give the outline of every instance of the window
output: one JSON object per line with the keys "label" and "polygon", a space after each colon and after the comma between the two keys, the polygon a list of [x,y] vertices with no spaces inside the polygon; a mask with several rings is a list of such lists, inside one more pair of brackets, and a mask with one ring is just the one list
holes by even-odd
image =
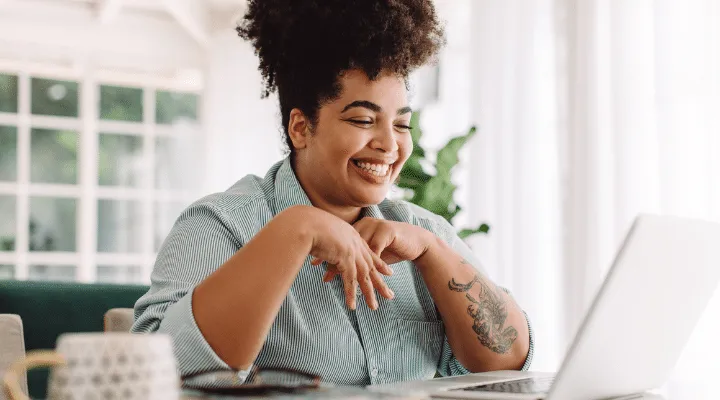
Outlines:
{"label": "window", "polygon": [[182,209],[197,197],[197,192],[186,184],[186,171],[178,170],[179,161],[192,165],[181,154],[197,145],[200,94],[196,91],[188,91],[146,83],[132,84],[92,79],[91,73],[81,77],[33,74],[26,71],[0,71],[0,279],[22,279],[90,282],[147,283],[157,250]]}

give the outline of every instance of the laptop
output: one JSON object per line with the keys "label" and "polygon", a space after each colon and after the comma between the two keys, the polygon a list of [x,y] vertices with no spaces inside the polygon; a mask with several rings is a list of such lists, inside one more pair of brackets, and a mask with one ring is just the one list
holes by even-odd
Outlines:
{"label": "laptop", "polygon": [[706,221],[655,215],[640,215],[634,221],[613,263],[575,335],[556,374],[536,372],[498,371],[461,376],[369,386],[370,390],[394,392],[422,392],[435,398],[474,399],[534,399],[565,400],[576,399],[641,398],[651,391],[662,386],[669,377],[691,334],[720,280],[720,224]]}

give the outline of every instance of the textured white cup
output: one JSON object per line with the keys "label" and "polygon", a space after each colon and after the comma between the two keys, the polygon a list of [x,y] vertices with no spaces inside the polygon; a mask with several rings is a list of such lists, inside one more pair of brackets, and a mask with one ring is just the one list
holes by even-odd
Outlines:
{"label": "textured white cup", "polygon": [[[60,336],[54,353],[29,354],[25,360],[21,360],[15,369],[23,369],[41,365],[54,365],[50,373],[48,395],[49,400],[95,400],[112,399],[117,400],[138,399],[176,400],[180,398],[180,383],[170,336],[157,334],[103,333],[73,333]],[[47,360],[57,356],[57,362]]]}

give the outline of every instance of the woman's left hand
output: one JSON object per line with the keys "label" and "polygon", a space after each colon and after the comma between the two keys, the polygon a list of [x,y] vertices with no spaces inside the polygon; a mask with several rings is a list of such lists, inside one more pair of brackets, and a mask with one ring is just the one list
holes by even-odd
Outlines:
{"label": "woman's left hand", "polygon": [[[353,224],[360,235],[367,243],[372,251],[380,256],[387,264],[391,264],[406,260],[414,261],[424,254],[432,242],[434,235],[429,231],[418,226],[406,223],[366,217]],[[330,266],[322,281],[328,282],[336,276],[338,271]]]}

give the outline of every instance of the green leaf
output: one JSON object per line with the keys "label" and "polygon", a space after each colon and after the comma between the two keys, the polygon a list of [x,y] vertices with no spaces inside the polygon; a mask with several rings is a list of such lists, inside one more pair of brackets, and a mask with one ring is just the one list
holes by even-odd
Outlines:
{"label": "green leaf", "polygon": [[424,185],[415,190],[415,194],[411,200],[411,202],[420,206],[444,218],[450,222],[451,216],[450,203],[455,191],[456,187],[447,177],[441,176],[434,176]]}
{"label": "green leaf", "polygon": [[459,232],[458,235],[461,239],[464,239],[475,234],[481,233],[485,234],[489,233],[490,227],[486,223],[482,223],[478,228],[470,229],[464,229]]}
{"label": "green leaf", "polygon": [[439,176],[441,174],[449,175],[452,168],[459,163],[459,159],[458,154],[467,141],[474,136],[476,132],[476,128],[472,127],[467,134],[453,138],[441,149],[438,151],[436,167]]}
{"label": "green leaf", "polygon": [[422,185],[430,180],[431,176],[425,172],[417,157],[411,156],[404,165],[398,177],[397,186],[404,188],[416,190],[418,186]]}
{"label": "green leaf", "polygon": [[[416,111],[412,113],[411,118],[409,125],[411,127],[410,131],[412,139],[413,144],[418,144],[422,136],[422,130],[420,126],[420,121],[421,113],[420,111]],[[424,151],[421,147],[420,149],[424,154]]]}

